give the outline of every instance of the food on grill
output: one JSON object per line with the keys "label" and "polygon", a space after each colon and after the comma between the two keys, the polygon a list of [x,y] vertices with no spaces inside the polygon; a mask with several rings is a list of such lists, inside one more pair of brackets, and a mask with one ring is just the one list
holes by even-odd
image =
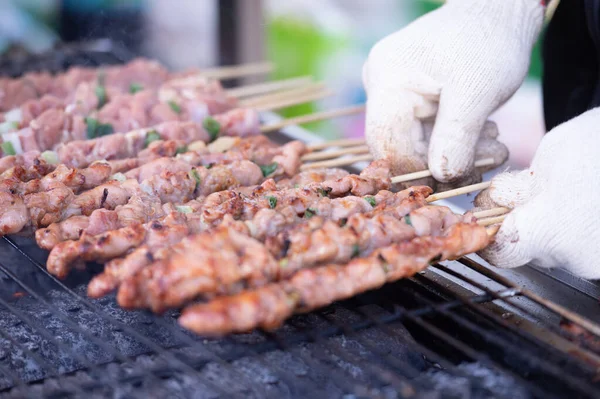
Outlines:
{"label": "food on grill", "polygon": [[[153,145],[156,151],[162,148],[160,141],[165,140],[171,140],[180,141],[187,145],[202,142],[208,143],[218,136],[226,136],[243,137],[254,136],[260,133],[259,117],[256,111],[251,109],[238,108],[210,118],[208,123],[198,123],[187,121],[177,121],[167,122],[147,128],[134,130],[127,133],[117,133],[88,140],[76,140],[59,144],[54,151],[40,152],[36,150],[30,151],[20,154],[5,156],[0,159],[0,173],[4,172],[15,166],[30,168],[40,163],[48,163],[50,157],[54,163],[62,163],[68,166],[81,168],[99,160],[126,160],[130,158],[138,158]],[[167,156],[173,152],[163,154]],[[210,127],[209,132],[205,126]]]}
{"label": "food on grill", "polygon": [[[377,161],[363,171],[360,176],[354,175],[347,175],[338,180],[312,183],[304,188],[296,188],[272,189],[272,183],[268,181],[248,195],[244,195],[234,189],[219,192],[207,197],[203,204],[199,203],[182,205],[192,209],[186,215],[193,227],[186,224],[184,219],[183,232],[203,230],[207,227],[221,222],[226,214],[238,219],[250,219],[261,209],[283,208],[289,205],[297,215],[314,212],[312,205],[321,214],[338,212],[344,214],[350,209],[358,207],[359,212],[367,210],[372,206],[361,199],[331,199],[327,196],[344,196],[352,193],[360,196],[376,194],[380,190],[389,188],[389,177],[383,180],[382,171],[388,170],[384,161]],[[106,260],[123,255],[129,250],[144,243],[147,238],[146,232],[153,232],[155,223],[148,223],[144,228],[136,226],[126,230],[115,230],[99,236],[90,236],[84,233],[77,241],[69,241],[55,246],[51,253],[47,262],[48,271],[59,276],[65,276],[70,269],[68,265],[76,259],[91,260]],[[46,246],[57,241],[56,236],[78,234],[83,224],[80,218],[71,223],[67,222],[66,226],[59,226],[39,232],[36,236],[40,245]],[[333,192],[330,187],[338,187],[337,191]],[[200,205],[200,211],[193,212]],[[179,235],[180,240],[186,235]],[[154,243],[155,248],[161,243]],[[158,230],[162,232],[162,225]]]}
{"label": "food on grill", "polygon": [[[228,151],[220,154],[207,154],[187,153],[177,158],[160,158],[124,174],[123,179],[134,179],[141,181],[157,176],[185,173],[184,177],[193,177],[197,182],[192,194],[203,196],[226,189],[260,184],[266,177],[265,169],[246,159],[253,159],[275,166],[268,177],[280,176],[287,171],[293,175],[299,169],[301,156],[305,151],[305,146],[299,142],[291,142],[283,146],[276,146],[265,138],[254,137],[242,140]],[[138,222],[142,223],[149,220],[146,212],[132,212],[132,208],[139,210],[140,206],[134,203],[118,207],[113,211],[98,209],[88,216],[84,215],[67,219],[36,232],[37,244],[46,249],[51,249],[59,242],[70,239],[76,239],[84,233],[97,234]],[[161,188],[167,191],[145,190],[148,202],[152,196],[159,198],[158,204],[183,205],[177,196],[182,195],[181,188],[164,185]],[[106,229],[100,223],[94,223],[95,214],[101,214],[100,220],[106,221]],[[153,211],[154,218],[158,218],[166,213]],[[192,168],[201,165],[205,168]],[[127,215],[124,219],[121,214]],[[122,218],[127,223],[121,222]]]}
{"label": "food on grill", "polygon": [[[0,86],[16,92],[11,110],[5,109],[0,121],[0,234],[34,231],[39,247],[51,250],[47,263],[49,272],[63,279],[72,269],[90,261],[105,263],[104,271],[90,282],[87,294],[97,298],[116,290],[118,303],[125,308],[147,308],[156,312],[183,307],[196,300],[206,301],[186,308],[179,323],[195,332],[214,335],[246,331],[255,327],[274,328],[294,313],[310,310],[413,274],[427,266],[431,260],[452,258],[483,248],[489,241],[488,233],[469,215],[455,215],[448,208],[428,205],[431,188],[417,187],[392,193],[392,179],[387,161],[374,161],[357,176],[340,169],[319,169],[298,173],[307,147],[296,140],[281,146],[262,136],[258,111],[236,107],[219,83],[191,73],[170,74],[160,67],[136,81],[133,72],[146,64],[138,60],[128,66],[101,71],[79,68],[48,81],[49,74],[31,75],[40,91],[33,96],[25,80],[0,80]],[[66,81],[73,82],[68,91],[63,85]]]}
{"label": "food on grill", "polygon": [[[235,227],[225,225],[213,230],[184,239],[180,243],[161,250],[160,259],[125,281],[119,290],[118,299],[120,305],[127,308],[148,307],[159,313],[166,308],[180,306],[202,294],[214,294],[231,293],[242,287],[256,287],[271,281],[289,278],[299,269],[329,262],[348,262],[352,257],[369,254],[374,248],[410,239],[420,232],[438,233],[412,227],[403,217],[413,210],[423,218],[433,211],[428,208],[416,209],[425,205],[425,196],[431,192],[426,186],[415,190],[411,189],[395,194],[385,191],[377,194],[375,210],[366,198],[352,197],[340,198],[329,201],[325,198],[313,204],[315,216],[306,221],[306,211],[303,218],[289,207],[269,209],[262,216],[259,211],[254,218],[244,223],[237,223]],[[232,258],[225,261],[218,260],[221,251],[213,251],[214,247],[225,248]],[[443,218],[438,217],[439,210],[433,209],[435,217],[431,219],[441,227]],[[448,223],[455,223],[460,218],[448,218]],[[266,241],[266,245],[249,245],[261,241]],[[244,258],[261,257],[248,262],[244,262]],[[250,241],[242,236],[255,238]]]}
{"label": "food on grill", "polygon": [[236,332],[246,332],[258,327],[269,330],[277,328],[288,318],[298,312],[306,312],[381,286],[386,283],[409,277],[426,268],[430,262],[455,258],[484,248],[490,239],[485,229],[477,224],[460,223],[452,226],[440,236],[419,237],[379,249],[366,257],[353,260],[346,264],[334,264],[299,271],[288,280],[245,291],[231,296],[218,297],[209,302],[190,306],[184,310],[179,320],[180,324],[190,330],[203,335],[221,335]]}

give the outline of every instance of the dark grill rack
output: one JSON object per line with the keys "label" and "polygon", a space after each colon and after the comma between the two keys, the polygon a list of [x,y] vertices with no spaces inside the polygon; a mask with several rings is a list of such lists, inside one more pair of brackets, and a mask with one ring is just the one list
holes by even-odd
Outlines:
{"label": "dark grill rack", "polygon": [[[93,301],[85,297],[85,283],[91,274],[80,270],[63,283],[50,275],[43,264],[45,255],[30,239],[5,237],[0,246],[0,274],[2,281],[0,300],[0,388],[7,397],[77,397],[94,394],[112,397],[120,393],[140,396],[175,385],[182,389],[181,397],[280,397],[284,391],[291,397],[333,397],[351,394],[357,397],[431,397],[447,397],[439,385],[440,375],[450,381],[463,381],[470,397],[515,397],[515,389],[531,397],[599,397],[598,369],[599,345],[589,337],[584,341],[558,325],[535,319],[537,315],[513,299],[521,298],[535,304],[531,295],[469,259],[432,266],[430,271],[313,313],[295,317],[281,329],[272,333],[254,332],[217,340],[207,340],[191,335],[177,326],[174,312],[161,317],[142,312],[126,312],[119,309],[111,297]],[[467,295],[456,295],[432,275],[458,279],[478,292]],[[492,279],[502,287],[491,290],[455,270],[461,267],[467,267]],[[475,363],[495,380],[512,387],[503,391],[486,379],[474,378],[468,366]],[[533,320],[542,324],[543,334],[533,332],[523,326]],[[299,372],[289,365],[297,362],[309,371]],[[264,374],[258,381],[249,369]],[[523,323],[515,326],[507,314]],[[499,313],[489,308],[490,304],[501,309]],[[453,393],[450,397],[468,397]],[[554,345],[546,342],[551,335]]]}

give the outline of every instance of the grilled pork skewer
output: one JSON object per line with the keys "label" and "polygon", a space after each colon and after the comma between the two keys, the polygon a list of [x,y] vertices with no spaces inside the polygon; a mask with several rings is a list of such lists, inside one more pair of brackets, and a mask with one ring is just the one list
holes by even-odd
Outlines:
{"label": "grilled pork skewer", "polygon": [[[380,191],[376,196],[358,197],[349,197],[333,199],[315,196],[301,207],[293,199],[283,206],[271,196],[266,196],[270,208],[261,208],[250,203],[249,210],[243,209],[237,213],[242,215],[237,220],[245,220],[244,224],[236,226],[239,230],[259,240],[264,240],[268,237],[274,238],[279,232],[303,222],[313,209],[320,214],[313,220],[322,220],[326,218],[338,221],[361,212],[367,212],[372,209],[373,203],[393,205],[399,210],[401,203],[406,209],[405,214],[411,209],[423,205],[425,196],[430,193],[430,189],[424,187],[395,194],[388,191]],[[167,259],[173,252],[170,246],[178,243],[187,236],[209,229],[217,223],[223,225],[235,225],[236,215],[230,213],[215,219],[210,225],[198,217],[199,212],[195,212],[187,218],[168,217],[157,224],[151,224],[143,231],[138,229],[140,239],[136,244],[145,244],[138,247],[125,258],[113,260],[107,264],[103,273],[92,280],[88,288],[89,295],[95,297],[105,295],[117,286],[121,281],[155,261]],[[225,209],[239,209],[229,203],[225,203]],[[126,236],[126,232],[122,231],[120,237]],[[213,235],[207,231],[206,236]]]}
{"label": "grilled pork skewer", "polygon": [[[221,224],[217,229],[185,238],[179,243],[166,249],[154,263],[122,282],[117,296],[120,305],[126,308],[148,307],[158,313],[168,308],[180,306],[201,295],[231,293],[243,287],[256,287],[271,282],[289,278],[298,270],[329,262],[347,262],[354,256],[366,255],[377,248],[425,234],[438,235],[444,228],[463,220],[446,208],[426,206],[425,196],[431,192],[428,187],[420,187],[419,191],[409,190],[393,195],[387,191],[370,198],[373,202],[377,196],[380,202],[372,211],[365,213],[362,209],[337,207],[298,224],[300,218],[291,218],[272,212],[271,218],[280,220],[268,227],[258,224],[265,221],[264,215],[257,215],[256,220],[240,223],[233,229]],[[217,259],[219,255],[210,248],[232,246],[230,256],[240,259],[229,259],[225,264]],[[418,227],[411,224],[412,217],[418,220]],[[342,200],[359,198],[349,197]],[[256,254],[259,259],[252,259]],[[244,246],[237,247],[238,242]],[[362,227],[362,231],[355,230]],[[259,243],[266,240],[266,244]]]}
{"label": "grilled pork skewer", "polygon": [[[3,134],[2,138],[4,142],[2,148],[5,155],[12,155],[34,150],[39,151],[53,150],[57,145],[75,140],[83,140],[119,132],[125,133],[131,130],[173,121],[190,121],[202,123],[207,116],[219,114],[232,109],[236,106],[235,100],[229,97],[216,81],[214,82],[198,82],[194,87],[181,87],[168,82],[157,90],[146,90],[133,94],[122,94],[117,96],[97,111],[91,111],[85,100],[77,100],[73,106],[69,106],[65,109],[56,108],[47,110],[21,130]],[[94,90],[90,88],[85,94],[97,100]],[[218,89],[209,86],[219,85]]]}
{"label": "grilled pork skewer", "polygon": [[411,276],[424,269],[433,261],[452,259],[483,249],[490,240],[485,228],[473,223],[459,223],[449,228],[443,236],[433,236],[417,237],[410,241],[395,244],[376,250],[367,257],[355,259],[344,265],[336,264],[301,270],[294,275],[291,279],[250,290],[231,296],[219,297],[207,303],[196,304],[185,308],[178,322],[185,328],[202,335],[218,336],[230,333],[248,332],[255,328],[274,330],[295,313],[307,312],[379,287],[386,283],[392,282]]}
{"label": "grilled pork skewer", "polygon": [[[291,188],[279,190],[272,180],[266,182],[249,195],[243,195],[237,190],[231,190],[214,193],[205,199],[201,215],[201,223],[208,225],[213,225],[220,222],[225,215],[230,215],[236,219],[252,217],[257,211],[271,206],[274,200],[280,208],[290,204],[298,215],[303,215],[312,203],[327,195],[338,197],[347,195],[351,193],[359,196],[370,195],[389,188],[389,175],[387,180],[381,180],[382,170],[390,172],[385,161],[375,161],[359,175],[346,175],[338,180],[331,180],[320,183],[313,183],[304,188]],[[111,231],[97,236],[89,236],[84,233],[78,241],[67,241],[55,246],[51,252],[47,262],[47,267],[50,272],[58,276],[66,276],[70,269],[70,264],[77,259],[90,260],[106,260],[124,255],[127,251],[142,244],[146,238],[145,233],[153,228],[151,223],[143,228],[137,228],[137,234],[132,233],[132,229]],[[360,200],[354,206],[364,205],[364,201]],[[346,201],[343,206],[348,207],[353,203]],[[120,250],[114,249],[117,244]],[[112,245],[105,245],[108,241]]]}
{"label": "grilled pork skewer", "polygon": [[97,160],[121,160],[129,158],[136,158],[140,152],[155,140],[179,140],[188,144],[201,141],[207,143],[219,135],[239,137],[255,136],[260,134],[260,124],[258,112],[251,109],[239,108],[205,119],[204,123],[172,121],[160,124],[149,128],[133,130],[127,133],[116,133],[90,140],[77,140],[61,144],[52,152],[29,151],[22,154],[0,157],[0,173],[4,172],[14,166],[21,166],[28,168],[40,163],[62,163],[70,167],[82,168]]}
{"label": "grilled pork skewer", "polygon": [[[207,195],[217,191],[243,186],[250,186],[261,183],[267,176],[272,177],[290,175],[294,175],[300,166],[300,159],[306,147],[300,142],[290,142],[283,146],[276,146],[262,135],[242,141],[241,145],[232,147],[230,151],[220,154],[199,154],[193,153],[185,154],[180,158],[160,158],[136,169],[131,170],[122,177],[127,178],[132,178],[140,181],[165,172],[176,173],[183,172],[192,174],[192,167],[202,165],[207,168],[201,169],[196,168],[194,177],[200,181],[197,193]],[[36,237],[39,247],[50,250],[60,242],[71,239],[76,239],[84,232],[97,234],[135,223],[135,218],[130,215],[126,218],[127,224],[119,224],[121,209],[107,211],[102,209],[93,212],[89,217],[85,215],[68,219],[52,225],[45,229],[41,229],[36,232]],[[106,223],[106,229],[102,229],[102,223],[94,223],[95,213],[101,214],[101,220],[111,219],[113,223]],[[268,167],[260,167],[247,161],[242,163],[244,158],[267,163]],[[156,192],[162,203],[169,202],[160,192]],[[148,221],[145,213],[140,213],[140,223]],[[163,214],[154,214],[155,218],[159,218]],[[130,206],[122,209],[128,213]],[[132,208],[140,208],[135,203]]]}
{"label": "grilled pork skewer", "polygon": [[24,103],[48,95],[61,99],[67,99],[77,85],[81,83],[97,81],[100,75],[103,79],[105,86],[125,93],[141,87],[154,88],[159,86],[170,78],[185,76],[180,73],[172,74],[165,68],[155,61],[144,59],[136,59],[124,65],[108,66],[97,68],[73,67],[63,73],[52,75],[46,72],[36,73],[29,73],[20,78],[0,78],[0,90],[3,94],[0,100],[0,111],[5,112],[14,109]]}

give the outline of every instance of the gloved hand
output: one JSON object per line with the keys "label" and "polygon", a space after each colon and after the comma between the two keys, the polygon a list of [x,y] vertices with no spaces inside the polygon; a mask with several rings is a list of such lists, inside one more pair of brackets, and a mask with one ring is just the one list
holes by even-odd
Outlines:
{"label": "gloved hand", "polygon": [[529,263],[542,267],[562,267],[583,278],[600,279],[600,156],[600,108],[596,108],[555,128],[543,138],[529,169],[519,172],[501,174],[492,179],[491,187],[476,198],[476,206],[504,206],[514,209],[503,222],[493,244],[479,254],[493,265],[505,268],[517,267]]}
{"label": "gloved hand", "polygon": [[[435,179],[441,182],[455,182],[466,177],[471,173],[480,135],[490,114],[510,98],[523,82],[528,69],[532,48],[543,24],[544,7],[539,0],[448,0],[447,4],[417,20],[403,29],[383,39],[373,47],[363,68],[363,83],[367,93],[366,138],[375,159],[386,158],[391,159],[395,175],[426,169],[428,165]],[[506,148],[495,141],[498,162],[503,163],[508,155]],[[479,143],[480,148],[490,143]]]}

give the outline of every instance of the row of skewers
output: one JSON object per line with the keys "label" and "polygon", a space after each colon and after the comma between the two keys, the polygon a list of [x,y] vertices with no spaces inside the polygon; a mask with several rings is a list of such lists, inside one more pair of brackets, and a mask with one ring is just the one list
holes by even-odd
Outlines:
{"label": "row of skewers", "polygon": [[[150,309],[156,312],[187,306],[179,320],[183,326],[202,335],[246,331],[256,327],[275,328],[296,312],[314,309],[416,273],[433,261],[455,258],[485,248],[492,236],[473,214],[456,215],[447,208],[428,204],[438,199],[483,188],[481,184],[436,196],[429,187],[413,187],[393,193],[393,185],[412,177],[393,176],[386,161],[374,161],[357,176],[333,167],[371,160],[354,146],[346,150],[317,151],[328,147],[318,145],[311,148],[298,140],[280,146],[263,135],[287,124],[358,113],[360,106],[265,126],[260,124],[259,110],[275,109],[319,98],[329,93],[320,85],[309,84],[303,79],[224,90],[217,81],[195,73],[169,75],[154,63],[149,74],[118,72],[142,69],[143,60],[84,76],[73,94],[65,90],[59,100],[49,106],[47,91],[23,104],[9,103],[14,107],[3,115],[6,122],[22,111],[17,130],[4,133],[5,143],[19,142],[0,159],[0,234],[33,233],[39,246],[50,251],[46,268],[60,278],[92,261],[104,263],[106,268],[87,286],[90,297],[101,297],[117,289],[118,304],[129,309]],[[0,81],[0,87],[16,87],[19,80]],[[134,93],[123,94],[125,87],[143,86]],[[79,91],[95,95],[95,100],[76,95]],[[67,82],[72,70],[55,81]],[[497,216],[497,209],[480,215]],[[27,114],[26,109],[44,110]]]}

